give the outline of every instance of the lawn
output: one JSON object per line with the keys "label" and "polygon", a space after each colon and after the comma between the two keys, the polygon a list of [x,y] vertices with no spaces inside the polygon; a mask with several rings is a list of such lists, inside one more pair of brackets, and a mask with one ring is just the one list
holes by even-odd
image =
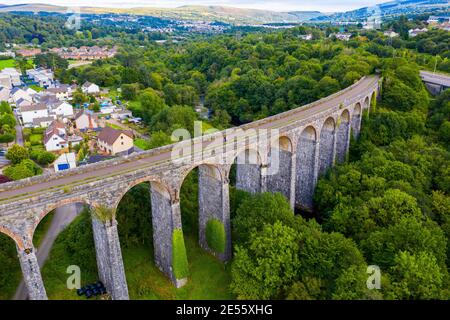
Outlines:
{"label": "lawn", "polygon": [[190,276],[187,284],[183,287],[178,289],[174,287],[170,280],[156,267],[153,261],[153,249],[148,247],[131,248],[122,250],[125,263],[125,270],[129,289],[130,299],[143,300],[185,300],[206,299],[210,300],[229,299],[233,299],[232,295],[229,291],[229,284],[231,280],[230,270],[230,266],[224,264],[200,248],[194,236],[185,236],[185,241],[189,265]]}
{"label": "lawn", "polygon": [[[130,299],[140,300],[183,299],[233,299],[232,295],[228,289],[231,278],[229,265],[225,265],[212,256],[201,249],[194,237],[186,236],[185,240],[189,262],[190,274],[188,282],[184,287],[179,289],[175,288],[171,282],[155,265],[153,259],[153,248],[146,246],[127,248],[123,248],[122,252],[129,291]],[[55,243],[50,255],[42,271],[45,285],[49,299],[66,299],[70,300],[79,299],[85,299],[77,296],[74,290],[68,290],[66,286],[67,274],[66,269],[69,265],[73,264],[65,253],[64,247],[59,243]],[[82,285],[97,281],[97,274],[87,273],[82,271]]]}
{"label": "lawn", "polygon": [[108,122],[107,121],[106,125],[111,128],[118,130],[123,130],[123,128],[121,126]]}
{"label": "lawn", "polygon": [[32,146],[42,145],[42,134],[32,134],[29,136],[29,140]]}
{"label": "lawn", "polygon": [[138,138],[134,140],[134,145],[139,148],[143,150],[147,150],[150,149],[149,145],[149,141],[145,139]]}
{"label": "lawn", "polygon": [[15,60],[13,59],[8,59],[6,60],[0,60],[0,70],[4,69],[5,68],[11,67],[15,67]]}
{"label": "lawn", "polygon": [[31,86],[27,86],[30,88],[36,91],[36,92],[40,92],[44,90],[45,89],[37,85],[29,85]]}

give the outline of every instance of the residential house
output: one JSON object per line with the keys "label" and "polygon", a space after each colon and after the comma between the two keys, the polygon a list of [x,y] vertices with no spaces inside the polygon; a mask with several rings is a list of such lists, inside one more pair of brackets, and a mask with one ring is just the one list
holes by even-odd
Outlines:
{"label": "residential house", "polygon": [[10,95],[11,90],[9,88],[2,86],[0,86],[0,102],[5,101],[9,101]]}
{"label": "residential house", "polygon": [[9,89],[13,88],[12,87],[11,79],[9,75],[8,74],[4,74],[0,72],[0,86],[5,87]]}
{"label": "residential house", "polygon": [[305,34],[303,35],[299,35],[299,38],[303,40],[308,40],[306,41],[312,40],[313,37],[312,34]]}
{"label": "residential house", "polygon": [[24,107],[29,105],[33,103],[29,101],[22,98],[20,98],[15,102],[15,106],[18,108]]}
{"label": "residential house", "polygon": [[386,31],[382,34],[384,34],[384,36],[392,38],[400,36],[399,35],[399,34],[391,30],[387,31]]}
{"label": "residential house", "polygon": [[97,94],[101,91],[100,90],[99,86],[93,83],[87,82],[86,82],[82,85],[81,89],[83,93],[88,94]]}
{"label": "residential house", "polygon": [[329,35],[332,36],[334,35],[336,38],[337,39],[343,41],[349,41],[352,35],[349,33],[342,33],[340,32],[335,34]]}
{"label": "residential house", "polygon": [[35,68],[37,69],[32,69],[26,70],[26,75],[27,73],[28,78],[35,82],[41,87],[48,87],[52,85],[54,79],[54,75],[52,71],[49,69],[39,68]]}
{"label": "residential house", "polygon": [[72,91],[71,86],[65,85],[63,85],[55,88],[51,88],[47,89],[47,93],[48,92],[55,95],[56,98],[62,101],[69,100],[70,96],[71,98]]}
{"label": "residential house", "polygon": [[11,86],[20,86],[22,83],[20,77],[21,77],[21,73],[14,68],[4,68],[4,69],[0,71],[1,76],[2,78],[9,77],[10,79]]}
{"label": "residential house", "polygon": [[98,136],[98,144],[99,150],[105,153],[112,155],[123,154],[128,153],[132,150],[134,145],[133,140],[133,135],[132,131],[117,130],[109,127],[104,127]]}
{"label": "residential house", "polygon": [[124,109],[118,109],[120,110],[116,110],[113,114],[112,112],[111,116],[113,119],[122,120],[128,119],[133,117],[132,113],[130,110]]}
{"label": "residential house", "polygon": [[44,137],[44,144],[47,151],[58,151],[63,149],[68,148],[68,144],[66,130],[64,124],[58,120],[54,120],[48,127],[45,132]]}
{"label": "residential house", "polygon": [[426,28],[422,28],[424,29],[415,28],[417,29],[411,29],[408,31],[409,37],[414,37],[420,34],[427,32],[429,30]]}
{"label": "residential house", "polygon": [[55,172],[76,168],[76,157],[75,153],[71,152],[72,153],[64,153],[57,158],[54,163],[54,166]]}
{"label": "residential house", "polygon": [[20,107],[20,113],[22,117],[22,120],[25,126],[27,124],[32,125],[34,119],[39,118],[47,117],[49,116],[47,106],[43,104],[39,103],[37,104],[31,104]]}
{"label": "residential house", "polygon": [[33,48],[29,49],[21,49],[16,51],[17,54],[22,56],[25,57],[33,57],[41,53],[41,49],[39,48]]}
{"label": "residential house", "polygon": [[57,116],[66,117],[70,117],[74,115],[73,108],[73,106],[69,103],[65,101],[59,101],[58,103],[50,105],[49,108],[49,112],[50,114],[54,114]]}
{"label": "residential house", "polygon": [[55,119],[55,117],[53,116],[47,116],[49,117],[35,118],[33,120],[33,127],[41,127],[45,128],[49,126]]}
{"label": "residential house", "polygon": [[33,101],[32,96],[26,91],[20,88],[15,88],[11,90],[10,96],[11,98],[14,103],[17,103],[18,100],[21,99],[29,101],[31,104]]}
{"label": "residential house", "polygon": [[84,110],[80,110],[75,116],[75,125],[78,130],[83,131],[90,130],[94,130],[98,128],[99,126],[97,117],[90,112],[88,112]]}

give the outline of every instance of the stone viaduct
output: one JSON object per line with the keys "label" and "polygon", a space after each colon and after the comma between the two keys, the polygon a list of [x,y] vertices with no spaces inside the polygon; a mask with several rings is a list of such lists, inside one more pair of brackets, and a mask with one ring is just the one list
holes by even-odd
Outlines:
{"label": "stone viaduct", "polygon": [[[179,287],[183,285],[188,279],[177,279],[173,269],[172,245],[174,230],[182,230],[180,207],[180,189],[184,179],[193,169],[198,167],[199,181],[199,230],[200,245],[224,262],[231,258],[231,238],[229,206],[229,173],[236,158],[236,187],[251,192],[280,192],[288,198],[292,207],[311,208],[314,189],[319,175],[323,173],[335,163],[345,161],[350,141],[350,135],[358,136],[363,111],[368,111],[379,91],[382,80],[377,76],[368,76],[342,91],[310,104],[230,130],[213,133],[167,146],[66,171],[38,176],[0,185],[0,231],[15,241],[22,271],[30,299],[48,299],[37,261],[33,244],[33,234],[38,224],[49,212],[62,205],[73,203],[83,203],[93,208],[109,208],[111,215],[106,219],[100,219],[93,213],[92,221],[99,277],[104,283],[113,299],[129,299],[115,216],[115,210],[125,193],[139,183],[150,182],[155,264]],[[224,227],[226,240],[225,251],[216,254],[208,245],[205,234],[206,225],[210,219],[218,219]],[[194,151],[189,153],[177,153],[175,146],[183,146]],[[260,134],[267,131],[271,134]]]}

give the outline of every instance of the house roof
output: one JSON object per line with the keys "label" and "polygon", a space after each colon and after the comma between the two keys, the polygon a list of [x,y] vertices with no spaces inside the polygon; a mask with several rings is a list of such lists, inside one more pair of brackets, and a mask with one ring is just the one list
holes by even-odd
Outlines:
{"label": "house roof", "polygon": [[60,136],[59,137],[65,141],[65,137],[61,136],[59,129],[65,129],[65,128],[64,124],[60,121],[58,120],[54,120],[48,127],[45,132],[44,137],[44,141],[45,145],[54,135]]}
{"label": "house roof", "polygon": [[33,120],[33,124],[35,125],[39,125],[43,122],[47,122],[55,120],[54,119],[54,117],[48,116],[49,117],[44,117],[34,118]]}
{"label": "house roof", "polygon": [[86,88],[93,84],[94,83],[91,83],[87,81],[81,86]]}
{"label": "house roof", "polygon": [[57,93],[64,93],[68,91],[69,87],[70,86],[63,85],[65,86],[61,86],[56,88],[48,88],[47,90],[48,92],[56,94]]}
{"label": "house roof", "polygon": [[132,131],[118,130],[108,127],[104,127],[98,136],[98,140],[101,141],[105,142],[106,144],[111,145],[118,139],[121,134],[125,134],[131,138],[133,138],[133,133]]}
{"label": "house roof", "polygon": [[39,104],[33,104],[27,105],[20,107],[20,111],[22,112],[26,112],[42,110],[47,110],[47,106],[41,103],[37,103]]}

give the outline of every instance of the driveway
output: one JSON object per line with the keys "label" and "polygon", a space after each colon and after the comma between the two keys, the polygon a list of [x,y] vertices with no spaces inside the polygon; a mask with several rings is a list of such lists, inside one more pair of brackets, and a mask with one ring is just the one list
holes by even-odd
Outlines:
{"label": "driveway", "polygon": [[[47,259],[54,242],[56,238],[63,229],[72,222],[83,209],[83,204],[69,204],[56,209],[49,229],[47,233],[44,237],[37,251],[37,257],[38,263],[41,269]],[[28,297],[28,293],[25,284],[22,279],[19,285],[14,296],[13,300],[26,300]]]}

